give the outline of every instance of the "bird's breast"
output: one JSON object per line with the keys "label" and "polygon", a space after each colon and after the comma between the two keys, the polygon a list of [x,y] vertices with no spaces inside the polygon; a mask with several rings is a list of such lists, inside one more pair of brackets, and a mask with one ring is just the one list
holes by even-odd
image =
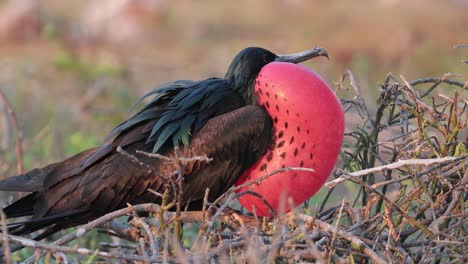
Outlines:
{"label": "bird's breast", "polygon": [[[338,156],[342,142],[344,130],[344,114],[338,99],[325,82],[316,74],[303,66],[295,64],[274,62],[265,66],[260,73],[255,84],[255,91],[260,105],[264,107],[274,122],[274,136],[269,148],[263,156],[247,171],[243,175],[236,185],[259,178],[278,169],[288,167],[298,167],[311,168],[315,172],[301,171],[286,171],[278,173],[262,181],[243,188],[239,191],[251,190],[259,194],[277,211],[289,211],[287,198],[291,198],[295,205],[302,203],[316,193],[325,182],[332,170]],[[244,207],[260,216],[270,215],[269,209],[260,198],[250,195],[243,195],[239,200]]]}

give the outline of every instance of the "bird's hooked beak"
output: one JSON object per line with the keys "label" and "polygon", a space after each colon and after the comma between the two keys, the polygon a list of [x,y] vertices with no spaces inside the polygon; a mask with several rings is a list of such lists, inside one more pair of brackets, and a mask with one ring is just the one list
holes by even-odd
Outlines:
{"label": "bird's hooked beak", "polygon": [[328,53],[325,49],[318,47],[314,47],[314,48],[304,51],[292,54],[282,55],[278,55],[278,57],[274,60],[277,62],[282,62],[299,63],[316,57],[323,56],[329,59]]}

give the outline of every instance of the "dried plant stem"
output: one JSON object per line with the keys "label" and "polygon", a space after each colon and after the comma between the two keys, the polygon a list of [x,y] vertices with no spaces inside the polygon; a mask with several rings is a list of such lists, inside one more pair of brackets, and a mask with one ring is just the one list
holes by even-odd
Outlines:
{"label": "dried plant stem", "polygon": [[154,172],[153,168],[140,160],[136,157],[135,156],[130,154],[124,150],[121,146],[118,146],[116,150],[116,151],[124,156],[133,162],[139,165],[148,169],[148,171]]}
{"label": "dried plant stem", "polygon": [[356,94],[357,98],[357,102],[364,112],[366,119],[365,121],[369,122],[370,126],[373,126],[374,122],[369,111],[367,106],[362,95],[361,90],[355,79],[354,75],[351,70],[347,69],[346,73],[349,77],[351,87],[352,87]]}
{"label": "dried plant stem", "polygon": [[349,241],[357,246],[364,254],[368,256],[376,263],[382,264],[389,263],[385,260],[374,251],[365,243],[357,237],[342,230],[339,230],[335,227],[329,224],[309,215],[301,214],[289,214],[286,219],[298,219],[304,222],[305,226],[312,227],[318,225],[322,229],[333,234],[335,234]]}
{"label": "dried plant stem", "polygon": [[149,157],[156,158],[166,161],[171,162],[177,162],[177,160],[183,163],[193,162],[195,161],[210,162],[214,159],[208,157],[205,155],[191,157],[189,158],[185,157],[173,158],[163,155],[156,153],[150,153],[138,150],[137,149],[136,153],[144,155]]}
{"label": "dried plant stem", "polygon": [[342,215],[343,209],[346,201],[342,200],[341,206],[339,211],[337,219],[335,225],[335,229],[333,233],[331,242],[330,243],[332,252],[329,252],[328,261],[328,263],[331,263],[332,255],[334,248],[335,242],[334,244],[336,237],[336,232],[338,229]]}
{"label": "dried plant stem", "polygon": [[174,155],[175,159],[174,161],[177,165],[178,169],[177,170],[176,189],[174,190],[177,198],[176,203],[176,207],[175,226],[174,230],[177,236],[181,234],[182,230],[181,231],[180,218],[183,200],[183,193],[184,171],[184,167],[181,160],[180,161],[179,152],[179,148],[175,146],[174,151]]}
{"label": "dried plant stem", "polygon": [[136,224],[144,229],[148,236],[151,250],[151,256],[154,256],[159,255],[158,249],[157,249],[155,241],[156,241],[154,236],[148,224],[138,216],[138,214],[132,205],[128,204],[127,204],[131,209],[133,212],[133,217],[132,222],[135,222]]}
{"label": "dried plant stem", "polygon": [[11,250],[10,245],[10,241],[9,241],[7,225],[6,220],[6,216],[3,210],[1,209],[0,208],[0,213],[2,229],[2,235],[3,233],[2,241],[4,254],[6,263],[9,264],[13,263],[12,262]]}
{"label": "dried plant stem", "polygon": [[328,188],[332,188],[341,183],[347,180],[360,177],[372,173],[395,169],[406,166],[415,165],[420,165],[427,166],[440,163],[444,163],[456,161],[468,158],[468,154],[460,157],[448,157],[428,159],[420,159],[400,160],[396,162],[389,164],[381,166],[375,167],[346,174],[326,183],[325,186]]}
{"label": "dried plant stem", "polygon": [[[76,254],[83,255],[93,256],[94,255],[102,258],[111,259],[118,259],[130,261],[157,262],[163,262],[159,258],[155,259],[150,259],[142,256],[131,254],[125,254],[113,252],[113,253],[106,252],[102,252],[97,250],[92,250],[85,248],[68,247],[45,243],[17,236],[7,235],[10,240],[20,244],[25,247],[31,248],[42,249],[52,253],[59,252]],[[2,239],[4,239],[5,234],[1,234]]]}
{"label": "dried plant stem", "polygon": [[23,152],[21,136],[20,131],[19,124],[17,119],[13,108],[10,102],[4,92],[0,90],[0,96],[2,99],[4,103],[7,108],[8,114],[11,120],[13,126],[15,137],[16,150],[17,164],[17,173],[19,174],[23,173],[24,169],[23,162]]}
{"label": "dried plant stem", "polygon": [[[105,215],[92,221],[87,224],[83,225],[73,232],[53,242],[50,246],[58,246],[63,245],[72,241],[80,237],[89,231],[93,229],[101,226],[111,221],[116,218],[132,213],[133,211],[140,212],[157,212],[160,210],[160,206],[155,204],[139,204],[141,205],[136,205],[131,208],[131,207],[124,208]],[[34,263],[35,257],[34,255],[24,262],[26,263]],[[39,253],[41,256],[43,255]]]}

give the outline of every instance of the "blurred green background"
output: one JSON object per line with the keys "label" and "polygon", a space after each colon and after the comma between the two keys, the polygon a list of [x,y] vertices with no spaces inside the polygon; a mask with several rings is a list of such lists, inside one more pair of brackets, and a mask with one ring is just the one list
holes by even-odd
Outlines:
{"label": "blurred green background", "polygon": [[[435,1],[412,0],[314,1],[299,0],[217,1],[112,0],[76,1],[42,0],[0,1],[0,88],[10,99],[20,125],[24,151],[24,165],[28,170],[63,158],[100,143],[109,131],[128,116],[127,108],[140,96],[161,84],[178,79],[203,79],[214,76],[222,76],[235,53],[248,46],[260,46],[277,53],[291,53],[320,45],[329,51],[330,60],[318,59],[305,63],[317,72],[332,86],[347,68],[353,71],[371,105],[375,102],[379,83],[387,73],[402,74],[408,79],[431,76],[436,77],[448,72],[463,73],[468,68],[460,60],[468,58],[468,49],[454,49],[453,45],[468,43],[468,1],[459,0]],[[0,103],[0,179],[16,174],[14,133],[4,105]]]}

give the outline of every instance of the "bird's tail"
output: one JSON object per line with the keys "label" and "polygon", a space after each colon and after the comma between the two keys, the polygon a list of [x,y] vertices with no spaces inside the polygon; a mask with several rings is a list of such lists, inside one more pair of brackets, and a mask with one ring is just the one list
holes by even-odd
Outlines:
{"label": "bird's tail", "polygon": [[[43,181],[48,174],[55,168],[55,164],[39,169],[35,169],[26,173],[0,181],[0,191],[25,192],[33,192],[26,195],[9,205],[3,208],[6,218],[14,218],[32,216],[34,212],[34,206],[37,193],[43,189]],[[50,221],[45,220],[43,221],[28,220],[28,221],[19,222],[8,224],[8,234],[21,235],[31,233],[49,225],[50,225]]]}
{"label": "bird's tail", "polygon": [[[14,235],[19,235],[19,236],[32,233],[42,229],[46,229],[38,235],[32,238],[36,240],[40,240],[53,234],[65,228],[69,227],[68,223],[77,221],[76,217],[77,218],[83,218],[87,214],[88,210],[86,209],[76,209],[59,214],[38,218],[31,219],[19,222],[15,222],[7,225],[8,227],[8,233]],[[69,220],[74,219],[71,221]]]}
{"label": "bird's tail", "polygon": [[41,215],[37,210],[36,205],[41,198],[42,193],[52,181],[59,181],[75,175],[84,169],[82,165],[87,159],[97,149],[89,149],[63,161],[49,165],[43,168],[35,169],[25,173],[0,181],[0,191],[23,192],[30,192],[28,194],[2,209],[7,218],[14,218],[31,216],[33,218],[22,222],[17,221],[8,225],[8,233],[15,235],[23,235],[35,232],[41,229],[46,230],[34,238],[39,240],[48,236],[60,230],[68,227],[80,220],[89,213],[87,209],[80,209],[70,210],[66,212],[50,215]]}
{"label": "bird's tail", "polygon": [[35,194],[28,194],[11,204],[4,208],[3,209],[4,212],[7,218],[13,218],[27,216],[32,215],[33,213],[34,198]]}
{"label": "bird's tail", "polygon": [[42,190],[43,186],[43,181],[50,172],[55,168],[56,164],[52,164],[40,169],[35,169],[23,174],[22,174],[0,181],[0,191],[23,192],[34,192]]}
{"label": "bird's tail", "polygon": [[[76,209],[59,214],[31,219],[23,221],[18,221],[7,224],[9,234],[16,235],[23,235],[32,233],[45,228],[45,231],[33,238],[39,240],[53,234],[62,229],[67,227],[66,224],[70,219],[82,217],[82,213],[86,213],[87,209]],[[32,216],[34,213],[35,193],[32,193],[25,196],[4,208],[2,208],[7,218],[15,218],[28,216]]]}
{"label": "bird's tail", "polygon": [[[9,205],[3,208],[6,218],[14,218],[32,216],[34,212],[34,205],[36,201],[36,196],[38,191],[42,190],[42,184],[43,180],[47,175],[49,171],[53,169],[53,165],[40,169],[35,169],[29,172],[0,181],[0,191],[33,192],[26,195]],[[30,220],[28,221],[18,222],[12,223],[7,225],[9,234],[20,235],[31,233],[36,231],[50,224],[47,220],[39,221]]]}
{"label": "bird's tail", "polygon": [[[58,178],[63,179],[76,174],[81,170],[85,168],[84,164],[88,159],[91,156],[96,152],[97,148],[93,148],[82,152],[63,161],[51,164],[45,167],[34,169],[28,172],[0,181],[0,191],[23,192],[38,192],[43,191],[46,178],[49,179],[48,176],[55,176]],[[96,158],[99,158],[108,153],[104,152],[109,148],[103,148],[104,153]],[[98,159],[94,159],[95,162]]]}

